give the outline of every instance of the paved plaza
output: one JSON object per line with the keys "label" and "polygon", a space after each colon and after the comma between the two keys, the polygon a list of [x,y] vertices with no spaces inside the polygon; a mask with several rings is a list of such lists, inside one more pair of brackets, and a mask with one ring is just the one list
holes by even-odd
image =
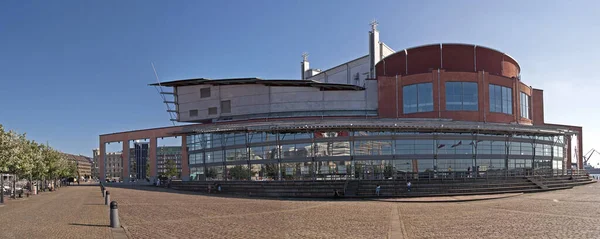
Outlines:
{"label": "paved plaza", "polygon": [[40,194],[26,198],[14,200],[5,198],[5,205],[0,208],[0,238],[110,238],[112,237],[108,227],[109,223],[108,208],[104,203],[101,193],[98,186],[70,186],[68,187],[63,187],[54,192],[41,192]]}
{"label": "paved plaza", "polygon": [[[532,194],[515,195],[506,198],[480,201],[436,203],[374,201],[278,200],[210,196],[149,187],[139,187],[135,189],[109,187],[112,199],[118,201],[120,217],[128,236],[132,238],[600,238],[600,184],[595,183],[572,189]],[[0,222],[3,226],[0,232],[0,238],[82,238],[112,238],[108,226],[108,209],[103,204],[98,187],[74,186],[19,201],[9,200],[6,206],[0,208]]]}

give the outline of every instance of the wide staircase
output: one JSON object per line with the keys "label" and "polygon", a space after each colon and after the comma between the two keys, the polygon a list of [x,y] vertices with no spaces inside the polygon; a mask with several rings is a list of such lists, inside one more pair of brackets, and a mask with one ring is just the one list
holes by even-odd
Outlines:
{"label": "wide staircase", "polygon": [[216,185],[220,185],[222,189],[221,194],[264,197],[311,198],[332,198],[337,190],[339,195],[348,198],[360,198],[377,197],[375,190],[378,184],[381,188],[379,197],[411,197],[434,196],[452,196],[509,193],[525,193],[564,189],[595,182],[595,181],[584,175],[567,176],[510,177],[502,178],[473,178],[447,179],[441,178],[412,181],[410,193],[406,187],[407,180],[328,180],[306,181],[179,181],[173,181],[170,187],[177,190],[192,191],[207,193],[210,185],[211,193],[216,193]]}
{"label": "wide staircase", "polygon": [[[346,181],[336,181],[208,181],[172,182],[171,188],[179,190],[205,192],[206,194],[211,186],[211,193],[218,193],[248,196],[269,197],[305,197],[316,198],[333,197],[336,190],[342,197]],[[216,192],[216,185],[221,185],[222,192]]]}

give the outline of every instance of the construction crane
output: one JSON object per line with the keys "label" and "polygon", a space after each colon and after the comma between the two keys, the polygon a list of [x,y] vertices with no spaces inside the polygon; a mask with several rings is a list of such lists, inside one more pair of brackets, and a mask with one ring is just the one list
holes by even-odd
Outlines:
{"label": "construction crane", "polygon": [[599,152],[593,148],[591,150],[590,149],[583,158],[583,163],[584,165],[588,165],[588,163],[591,157],[594,153],[600,154],[600,152]]}

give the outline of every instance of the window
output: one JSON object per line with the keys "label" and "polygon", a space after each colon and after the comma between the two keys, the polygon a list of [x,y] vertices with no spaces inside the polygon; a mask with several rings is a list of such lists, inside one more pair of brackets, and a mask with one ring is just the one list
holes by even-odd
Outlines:
{"label": "window", "polygon": [[190,110],[189,113],[189,117],[197,117],[198,115],[198,110]]}
{"label": "window", "polygon": [[403,88],[403,112],[406,113],[424,112],[433,111],[433,98],[432,83],[424,83],[420,84],[416,84],[405,86]]}
{"label": "window", "polygon": [[523,118],[531,119],[530,116],[529,112],[530,106],[530,96],[522,92],[520,94],[520,116]]}
{"label": "window", "polygon": [[477,111],[478,107],[478,90],[477,83],[471,82],[446,82],[446,110],[455,111],[463,110],[466,111]]}
{"label": "window", "polygon": [[490,84],[489,87],[490,112],[496,112],[508,114],[512,114],[512,89],[510,88],[497,85]]}
{"label": "window", "polygon": [[217,107],[211,107],[209,108],[208,109],[208,114],[211,115],[216,115],[217,113]]}
{"label": "window", "polygon": [[225,101],[221,101],[221,113],[231,113],[231,101],[229,100],[223,100]]}
{"label": "window", "polygon": [[200,89],[200,97],[203,98],[209,98],[211,95],[211,89],[209,88],[204,88]]}

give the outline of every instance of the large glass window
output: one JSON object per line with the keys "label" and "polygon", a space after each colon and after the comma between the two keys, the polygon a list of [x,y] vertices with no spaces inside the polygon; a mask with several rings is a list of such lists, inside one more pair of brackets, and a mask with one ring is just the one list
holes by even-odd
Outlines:
{"label": "large glass window", "polygon": [[313,147],[311,143],[300,143],[298,144],[289,144],[281,145],[282,157],[283,158],[289,158],[308,157],[312,157]]}
{"label": "large glass window", "polygon": [[508,114],[512,114],[512,89],[510,88],[497,85],[490,84],[489,87],[490,112],[496,112]]}
{"label": "large glass window", "polygon": [[473,82],[446,82],[445,86],[446,88],[446,110],[453,111],[457,111],[461,110],[468,111],[477,111],[478,107],[478,90],[477,83]]}
{"label": "large glass window", "polygon": [[396,140],[395,150],[395,154],[397,155],[408,154],[434,154],[434,144],[432,140]]}
{"label": "large glass window", "polygon": [[520,94],[520,116],[523,118],[531,119],[530,116],[529,111],[530,113],[530,96],[522,92]]}
{"label": "large glass window", "polygon": [[392,153],[392,141],[390,140],[373,140],[371,141],[355,141],[354,144],[354,154],[357,155],[391,155]]}
{"label": "large glass window", "polygon": [[433,98],[432,83],[423,83],[419,84],[408,85],[403,87],[403,112],[405,113],[426,112],[433,111]]}

